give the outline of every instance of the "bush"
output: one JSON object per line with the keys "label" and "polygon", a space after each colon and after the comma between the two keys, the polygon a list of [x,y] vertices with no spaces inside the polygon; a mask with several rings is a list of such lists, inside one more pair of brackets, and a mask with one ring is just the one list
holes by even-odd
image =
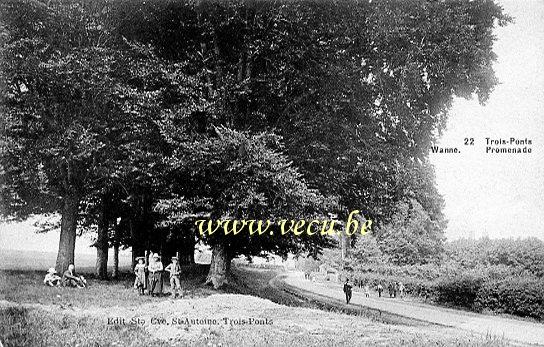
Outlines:
{"label": "bush", "polygon": [[491,281],[484,283],[479,292],[475,301],[475,308],[479,310],[485,308],[493,311],[511,314],[526,317],[532,317],[540,320],[544,320],[544,281],[540,278],[532,277],[516,277],[507,278],[499,281]]}
{"label": "bush", "polygon": [[468,274],[465,274],[456,276],[444,278],[437,281],[434,290],[434,300],[439,303],[463,307],[471,309],[475,309],[475,302],[479,292],[484,282],[484,278]]}
{"label": "bush", "polygon": [[428,298],[437,303],[464,308],[479,312],[485,310],[544,320],[544,280],[527,272],[521,271],[501,265],[483,267],[479,266],[472,269],[455,269],[449,266],[439,267],[435,265],[411,266],[393,266],[385,264],[376,266],[371,271],[370,267],[348,274],[357,282],[367,283],[374,288],[380,283],[386,287],[389,282],[401,282],[405,285],[407,293],[413,296]]}

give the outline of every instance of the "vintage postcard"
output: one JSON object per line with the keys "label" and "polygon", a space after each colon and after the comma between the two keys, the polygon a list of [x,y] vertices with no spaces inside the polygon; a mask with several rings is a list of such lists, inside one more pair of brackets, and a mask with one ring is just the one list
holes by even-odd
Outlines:
{"label": "vintage postcard", "polygon": [[2,0],[0,12],[0,347],[17,346],[544,346],[544,0]]}

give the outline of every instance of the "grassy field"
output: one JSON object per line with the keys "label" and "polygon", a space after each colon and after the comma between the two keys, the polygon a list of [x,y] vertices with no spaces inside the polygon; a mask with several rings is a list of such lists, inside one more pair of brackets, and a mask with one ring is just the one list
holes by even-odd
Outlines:
{"label": "grassy field", "polygon": [[[182,299],[158,298],[137,295],[132,286],[133,276],[126,274],[116,281],[101,281],[90,278],[90,285],[87,289],[50,288],[42,285],[43,271],[8,270],[0,271],[0,339],[5,346],[234,346],[332,346],[351,345],[390,346],[499,346],[507,344],[499,338],[475,336],[438,326],[410,324],[389,324],[363,316],[338,312],[333,308],[326,308],[284,292],[268,283],[276,276],[277,271],[242,268],[233,269],[235,275],[227,287],[219,291],[202,285],[207,271],[206,265],[184,268],[183,283],[187,295]],[[216,320],[220,324],[174,324],[174,320],[201,319]],[[108,324],[108,318],[142,319],[144,324]],[[242,324],[242,320],[250,318],[261,321],[268,318],[273,324]],[[224,319],[228,319],[228,323],[223,325]]]}
{"label": "grassy field", "polygon": [[123,346],[142,346],[146,345],[167,346],[166,342],[151,338],[143,329],[135,326],[104,326],[103,322],[93,317],[80,317],[72,315],[51,313],[44,310],[32,309],[21,307],[5,307],[0,309],[0,335],[4,346]]}
{"label": "grassy field", "polygon": [[[50,267],[55,265],[57,255],[55,252],[37,251],[29,251],[5,249],[0,249],[0,255],[2,255],[2,260],[0,263],[0,270],[36,270],[45,271]],[[90,253],[77,253],[75,257],[75,263],[77,267],[89,272],[95,266],[96,260],[96,254]],[[119,258],[119,264],[121,268],[128,270],[131,264],[131,255],[125,252],[121,252]],[[110,262],[109,271],[112,271],[112,259],[110,256]]]}

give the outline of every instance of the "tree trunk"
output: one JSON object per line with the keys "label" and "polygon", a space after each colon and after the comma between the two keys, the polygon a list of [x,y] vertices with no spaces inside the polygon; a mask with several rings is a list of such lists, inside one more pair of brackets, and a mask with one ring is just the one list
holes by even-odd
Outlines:
{"label": "tree trunk", "polygon": [[342,261],[345,261],[347,257],[348,247],[348,242],[349,242],[347,237],[348,236],[343,233],[342,232],[340,236],[341,250],[341,257]]}
{"label": "tree trunk", "polygon": [[65,196],[63,202],[61,224],[61,229],[57,259],[56,264],[56,269],[59,273],[63,273],[67,269],[70,264],[74,264],[74,259],[75,243],[78,214],[79,200],[77,196]]}
{"label": "tree trunk", "polygon": [[188,265],[194,265],[195,263],[195,250],[194,243],[191,249],[189,254],[188,255]]}
{"label": "tree trunk", "polygon": [[135,246],[132,246],[131,257],[131,269],[135,269],[134,268],[137,262],[136,261],[136,257],[137,257],[135,248],[133,247]]}
{"label": "tree trunk", "polygon": [[181,245],[178,251],[179,256],[178,257],[181,264],[186,265],[191,265],[195,264],[194,254],[195,248],[195,243],[190,240],[184,240],[184,241]]}
{"label": "tree trunk", "polygon": [[145,256],[145,253],[142,246],[140,244],[136,238],[135,232],[132,219],[128,219],[128,224],[130,233],[132,249],[132,265],[131,270],[132,268],[133,270],[137,263],[136,258],[141,256]]}
{"label": "tree trunk", "polygon": [[114,257],[113,272],[112,277],[114,278],[118,278],[119,276],[119,242],[116,241],[114,245]]}
{"label": "tree trunk", "polygon": [[136,260],[137,257],[144,257],[146,256],[145,251],[143,248],[143,247],[136,245],[135,247],[133,244],[132,249],[132,269],[135,267],[138,262]]}
{"label": "tree trunk", "polygon": [[229,256],[226,248],[224,244],[220,243],[212,246],[212,257],[209,272],[207,276],[206,284],[212,283],[215,289],[219,288],[228,282],[229,273],[231,260]]}
{"label": "tree trunk", "polygon": [[119,254],[121,226],[120,224],[122,219],[118,219],[118,220],[114,222],[115,224],[113,240],[114,252],[114,257],[113,272],[112,277],[114,278],[118,278],[119,276]]}
{"label": "tree trunk", "polygon": [[179,254],[180,264],[187,265],[193,265],[195,264],[194,257],[194,250],[192,254],[187,251],[187,249],[183,249],[183,250],[178,252]]}
{"label": "tree trunk", "polygon": [[[97,249],[96,270],[96,276],[100,279],[106,280],[108,276],[107,275],[108,252],[109,248],[107,242],[101,241],[100,240],[101,244],[99,245],[97,240],[96,251]],[[107,233],[107,229],[105,232]],[[101,233],[101,231],[98,232]]]}
{"label": "tree trunk", "polygon": [[101,201],[100,212],[97,231],[98,232],[97,239],[95,245],[97,253],[96,264],[96,274],[98,278],[104,280],[108,278],[107,270],[108,258],[109,242],[108,227],[108,223],[106,215],[106,198],[102,197]]}

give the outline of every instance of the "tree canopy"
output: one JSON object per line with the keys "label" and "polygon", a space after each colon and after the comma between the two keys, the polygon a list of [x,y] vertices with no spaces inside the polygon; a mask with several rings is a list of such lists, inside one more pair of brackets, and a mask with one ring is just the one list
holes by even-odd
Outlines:
{"label": "tree canopy", "polygon": [[[3,213],[22,216],[49,211],[61,211],[63,218],[58,267],[63,269],[73,258],[73,239],[82,201],[101,201],[93,197],[125,187],[116,202],[130,209],[141,208],[142,213],[127,213],[131,221],[141,220],[140,235],[144,235],[172,216],[172,209],[180,208],[187,215],[270,217],[289,215],[307,217],[326,212],[338,213],[341,218],[356,208],[381,225],[395,226],[383,236],[403,232],[398,223],[406,218],[406,202],[426,224],[424,236],[440,245],[443,226],[441,202],[428,161],[428,151],[443,129],[453,97],[477,97],[484,103],[497,82],[492,67],[493,28],[510,20],[492,0],[462,1],[389,0],[385,1],[127,1],[10,1],[3,3],[2,79],[3,93],[2,197]],[[215,259],[221,258],[222,275],[232,256],[270,251],[280,253],[303,251],[317,252],[326,242],[320,238],[273,238],[235,240],[211,238],[204,240],[217,249]],[[194,233],[193,229],[180,228],[177,232]],[[132,245],[143,239],[131,236]]]}

